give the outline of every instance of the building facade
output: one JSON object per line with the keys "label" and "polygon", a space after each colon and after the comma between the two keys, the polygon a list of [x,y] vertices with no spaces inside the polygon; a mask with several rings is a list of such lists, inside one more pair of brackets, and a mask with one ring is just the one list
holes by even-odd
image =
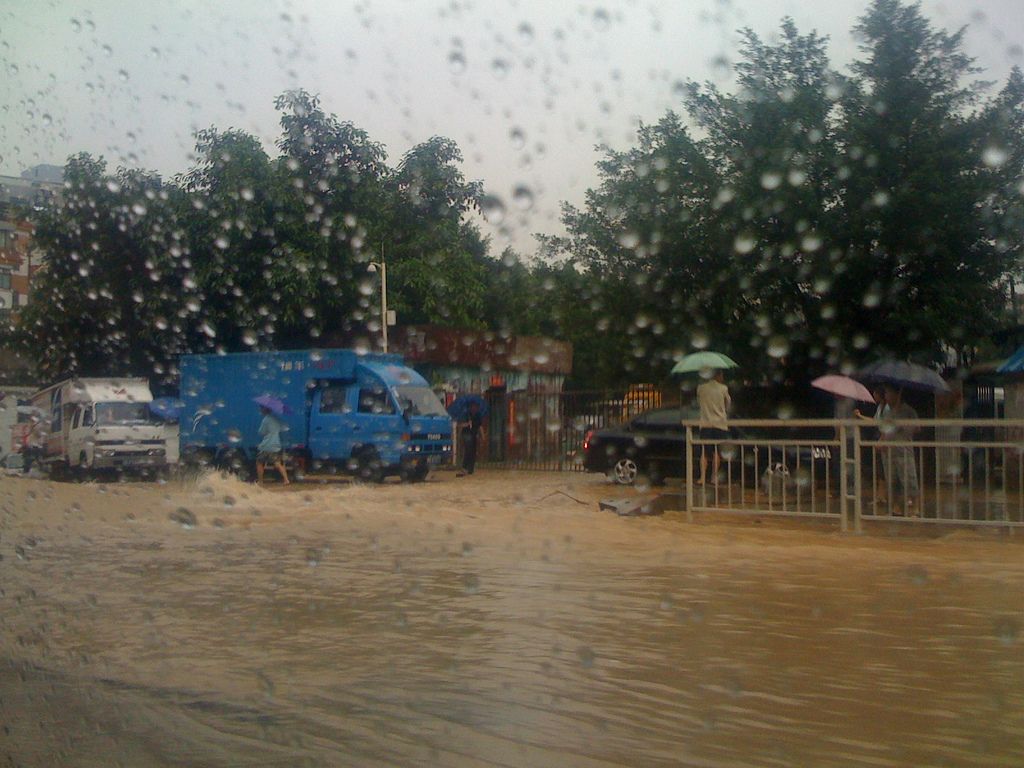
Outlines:
{"label": "building facade", "polygon": [[59,197],[63,189],[62,170],[57,166],[41,165],[25,171],[18,177],[0,175],[0,313],[5,315],[30,303],[32,277],[41,265],[41,258],[32,243],[33,230],[28,218],[32,210],[48,203]]}

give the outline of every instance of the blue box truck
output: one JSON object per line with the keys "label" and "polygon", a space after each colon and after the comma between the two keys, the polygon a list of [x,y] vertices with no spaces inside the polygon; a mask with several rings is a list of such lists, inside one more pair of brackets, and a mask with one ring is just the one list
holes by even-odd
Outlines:
{"label": "blue box truck", "polygon": [[258,428],[262,417],[253,399],[265,395],[280,399],[288,408],[281,418],[288,428],[281,435],[283,451],[294,461],[316,470],[345,470],[374,481],[393,474],[409,480],[422,480],[432,468],[452,463],[452,423],[441,402],[420,374],[404,365],[400,355],[359,353],[353,350],[332,349],[182,356],[180,361],[182,413],[180,421],[181,462],[249,470],[254,460],[260,439]]}

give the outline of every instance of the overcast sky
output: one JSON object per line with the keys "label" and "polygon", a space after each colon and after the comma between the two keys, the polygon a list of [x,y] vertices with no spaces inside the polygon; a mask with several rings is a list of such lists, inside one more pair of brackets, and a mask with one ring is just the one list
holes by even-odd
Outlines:
{"label": "overcast sky", "polygon": [[[858,53],[849,32],[868,0],[622,0],[602,3],[529,0],[380,0],[344,1],[178,0],[164,2],[4,0],[0,9],[0,173],[14,175],[37,163],[62,164],[68,155],[82,150],[104,155],[112,165],[140,166],[169,176],[188,169],[194,129],[239,127],[260,137],[272,154],[278,127],[273,98],[288,88],[301,87],[321,95],[324,109],[356,124],[386,146],[392,166],[414,144],[438,134],[456,139],[465,154],[464,173],[507,202],[509,213],[499,229],[484,225],[494,236],[495,255],[509,242],[527,256],[533,252],[532,232],[557,232],[560,201],[579,203],[594,180],[595,144],[629,147],[638,121],[652,122],[679,103],[677,82],[710,79],[728,87],[739,27],[749,26],[769,38],[784,15],[792,16],[803,33],[813,29],[831,37],[830,55],[840,70]],[[990,79],[1003,80],[1013,65],[1023,63],[1024,17],[1021,0],[924,0],[921,7],[936,25],[952,30],[968,24],[967,48]],[[530,197],[512,198],[517,186],[530,189]]]}

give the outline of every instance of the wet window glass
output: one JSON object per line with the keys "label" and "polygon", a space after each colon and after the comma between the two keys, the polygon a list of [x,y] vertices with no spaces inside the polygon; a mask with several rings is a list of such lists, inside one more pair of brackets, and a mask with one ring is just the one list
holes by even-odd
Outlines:
{"label": "wet window glass", "polygon": [[[96,405],[96,424],[101,425],[108,425],[142,423],[148,422],[151,417],[145,404],[139,403],[101,403]],[[75,412],[77,419],[78,411]]]}
{"label": "wet window glass", "polygon": [[30,0],[0,3],[0,765],[21,766],[961,766],[1024,766],[1024,25],[1021,0],[510,0],[221,0],[207,3]]}
{"label": "wet window glass", "polygon": [[349,388],[346,386],[326,386],[321,389],[320,411],[324,413],[344,413],[349,410],[348,403],[348,398]]}
{"label": "wet window glass", "polygon": [[382,388],[373,387],[359,389],[358,412],[366,414],[393,414],[395,409],[390,396],[387,390]]}
{"label": "wet window glass", "polygon": [[446,416],[446,410],[436,394],[430,388],[417,386],[398,386],[396,390],[399,400],[403,406],[403,412],[410,408],[413,415],[428,416]]}

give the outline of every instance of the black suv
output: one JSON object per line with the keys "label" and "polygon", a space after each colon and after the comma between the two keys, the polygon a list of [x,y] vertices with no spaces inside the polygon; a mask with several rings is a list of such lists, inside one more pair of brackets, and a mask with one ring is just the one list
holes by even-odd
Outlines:
{"label": "black suv", "polygon": [[[650,484],[658,484],[668,477],[681,478],[686,474],[685,450],[687,433],[681,421],[697,419],[698,413],[692,408],[664,408],[645,412],[618,426],[588,432],[584,441],[584,466],[587,471],[605,473],[618,484],[629,485],[644,477]],[[737,450],[722,449],[723,457],[728,459],[730,455],[747,465],[742,475],[744,482],[751,485],[758,482],[766,469],[787,477],[798,471],[805,471],[813,478],[823,478],[838,467],[838,457],[827,443],[828,436],[776,434],[771,436],[777,440],[794,439],[823,439],[822,445],[745,445]],[[733,429],[736,438],[748,441],[765,437]],[[694,468],[699,474],[699,448],[695,448]],[[741,474],[736,466],[731,479],[739,481]]]}
{"label": "black suv", "polygon": [[685,408],[668,408],[647,411],[620,425],[587,433],[584,443],[584,466],[587,471],[606,473],[619,484],[634,484],[638,477],[645,476],[654,484],[667,477],[683,477],[685,473],[685,456],[686,434],[681,422],[684,418],[691,419],[695,417],[693,410]]}

